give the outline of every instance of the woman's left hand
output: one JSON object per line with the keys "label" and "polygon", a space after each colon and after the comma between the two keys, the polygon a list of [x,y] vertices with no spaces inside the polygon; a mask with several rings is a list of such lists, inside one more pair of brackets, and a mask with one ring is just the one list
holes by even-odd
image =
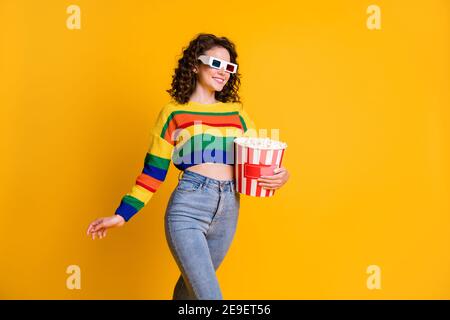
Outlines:
{"label": "woman's left hand", "polygon": [[274,190],[278,189],[286,183],[289,178],[289,173],[286,168],[282,167],[274,169],[274,175],[270,176],[262,176],[256,181],[258,181],[258,185],[264,188],[265,189],[274,189]]}

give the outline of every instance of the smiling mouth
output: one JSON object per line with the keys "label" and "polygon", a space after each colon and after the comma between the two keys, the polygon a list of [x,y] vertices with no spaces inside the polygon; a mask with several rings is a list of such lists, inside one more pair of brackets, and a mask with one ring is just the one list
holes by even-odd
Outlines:
{"label": "smiling mouth", "polygon": [[213,77],[213,79],[217,82],[221,84],[223,84],[225,80],[220,78]]}

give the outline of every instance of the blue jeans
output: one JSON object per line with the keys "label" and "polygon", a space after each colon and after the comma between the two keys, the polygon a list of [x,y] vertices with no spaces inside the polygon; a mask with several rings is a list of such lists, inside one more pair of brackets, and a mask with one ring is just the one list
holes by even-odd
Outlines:
{"label": "blue jeans", "polygon": [[171,252],[181,272],[180,276],[175,286],[172,299],[177,300],[219,300],[224,299],[215,272],[225,257],[234,236],[237,224],[240,204],[240,194],[236,192],[235,180],[216,180],[191,171],[185,170],[175,189],[172,193],[165,214],[165,234]]}

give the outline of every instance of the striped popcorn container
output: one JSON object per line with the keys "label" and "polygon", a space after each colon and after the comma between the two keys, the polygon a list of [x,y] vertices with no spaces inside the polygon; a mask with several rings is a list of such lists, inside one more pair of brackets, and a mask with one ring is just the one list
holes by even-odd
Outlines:
{"label": "striped popcorn container", "polygon": [[266,138],[244,137],[234,138],[235,156],[235,175],[236,189],[239,193],[251,196],[260,197],[269,197],[273,195],[275,190],[269,190],[257,185],[257,179],[261,176],[266,176],[274,174],[273,170],[280,167],[287,144],[282,142]]}

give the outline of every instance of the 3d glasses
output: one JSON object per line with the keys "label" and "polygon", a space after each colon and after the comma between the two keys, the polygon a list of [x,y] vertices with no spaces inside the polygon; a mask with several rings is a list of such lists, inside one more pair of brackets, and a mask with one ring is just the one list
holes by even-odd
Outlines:
{"label": "3d glasses", "polygon": [[236,73],[238,65],[218,58],[211,56],[205,55],[201,55],[197,58],[205,64],[210,66],[211,67],[216,69],[220,69],[223,67],[226,72],[231,73]]}

